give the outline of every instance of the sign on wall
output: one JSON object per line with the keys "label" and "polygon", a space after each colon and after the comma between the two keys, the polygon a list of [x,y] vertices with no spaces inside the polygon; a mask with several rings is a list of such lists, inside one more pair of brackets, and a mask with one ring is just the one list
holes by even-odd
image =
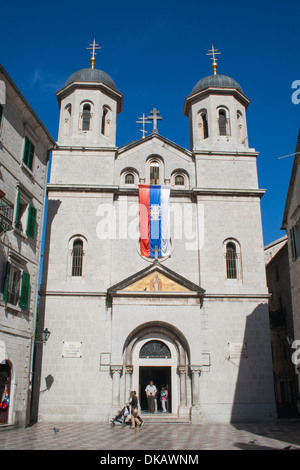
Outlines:
{"label": "sign on wall", "polygon": [[74,342],[64,341],[63,344],[62,357],[65,358],[82,358],[82,342]]}
{"label": "sign on wall", "polygon": [[232,359],[234,358],[238,358],[247,357],[246,343],[228,343],[228,346],[229,352],[228,358]]}

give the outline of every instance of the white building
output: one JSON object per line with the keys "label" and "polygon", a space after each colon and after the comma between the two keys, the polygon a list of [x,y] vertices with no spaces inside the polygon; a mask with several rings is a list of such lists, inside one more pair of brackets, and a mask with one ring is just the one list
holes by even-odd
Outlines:
{"label": "white building", "polygon": [[[275,419],[267,292],[260,206],[260,199],[265,192],[258,187],[256,159],[258,154],[248,143],[246,112],[249,101],[236,81],[226,75],[211,75],[199,81],[185,101],[184,112],[189,119],[191,149],[187,150],[161,136],[155,128],[151,135],[121,147],[116,147],[117,114],[122,111],[122,96],[111,78],[104,72],[94,68],[76,71],[57,94],[60,111],[60,120],[57,147],[53,154],[51,179],[48,188],[49,203],[39,329],[47,327],[52,334],[43,350],[41,368],[36,369],[38,417],[41,421],[107,421],[128,399],[130,389],[136,389],[143,412],[146,407],[144,388],[152,378],[158,387],[167,384],[169,391],[169,410],[172,418],[197,422],[259,421]],[[144,259],[139,252],[139,199],[138,184],[171,185],[171,231],[172,255],[166,259]]]}
{"label": "white building", "polygon": [[28,422],[29,414],[33,347],[36,319],[43,226],[49,153],[55,142],[45,127],[3,67],[0,64],[0,247],[0,403],[6,388],[9,398],[9,405],[6,409],[0,408],[0,425],[24,426]]}

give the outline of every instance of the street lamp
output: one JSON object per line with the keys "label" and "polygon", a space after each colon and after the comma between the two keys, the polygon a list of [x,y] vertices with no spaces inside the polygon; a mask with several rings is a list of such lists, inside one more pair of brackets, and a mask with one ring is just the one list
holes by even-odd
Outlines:
{"label": "street lamp", "polygon": [[43,330],[41,335],[42,339],[42,341],[37,341],[37,340],[34,342],[38,343],[45,344],[48,340],[51,333],[47,328]]}
{"label": "street lamp", "polygon": [[47,328],[43,330],[42,333],[42,342],[45,343],[47,342],[51,333]]}

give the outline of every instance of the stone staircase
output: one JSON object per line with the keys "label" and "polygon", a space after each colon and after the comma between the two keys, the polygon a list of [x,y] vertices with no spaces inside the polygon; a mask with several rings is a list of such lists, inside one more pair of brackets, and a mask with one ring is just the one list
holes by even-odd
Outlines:
{"label": "stone staircase", "polygon": [[191,421],[189,417],[180,417],[176,414],[166,413],[143,413],[143,411],[140,415],[143,420],[147,423],[158,423],[156,424],[172,423],[191,424]]}

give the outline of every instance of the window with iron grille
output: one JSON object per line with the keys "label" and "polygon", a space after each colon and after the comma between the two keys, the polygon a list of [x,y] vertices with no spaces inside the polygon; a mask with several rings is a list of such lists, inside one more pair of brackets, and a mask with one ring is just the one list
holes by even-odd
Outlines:
{"label": "window with iron grille", "polygon": [[77,277],[81,277],[82,275],[83,261],[83,244],[82,240],[78,239],[76,239],[73,244],[72,261],[72,276]]}
{"label": "window with iron grille", "polygon": [[171,354],[170,350],[166,344],[161,341],[153,340],[148,342],[141,348],[139,356],[141,358],[171,358]]}
{"label": "window with iron grille", "polygon": [[184,186],[184,176],[180,175],[176,175],[175,178],[175,183],[176,187],[177,185]]}
{"label": "window with iron grille", "polygon": [[236,248],[234,244],[230,242],[230,243],[227,244],[226,249],[226,261],[227,275],[227,279],[236,279],[237,277],[237,259]]}
{"label": "window with iron grille", "polygon": [[134,175],[130,173],[128,173],[127,175],[126,173],[125,180],[125,184],[134,184]]}

